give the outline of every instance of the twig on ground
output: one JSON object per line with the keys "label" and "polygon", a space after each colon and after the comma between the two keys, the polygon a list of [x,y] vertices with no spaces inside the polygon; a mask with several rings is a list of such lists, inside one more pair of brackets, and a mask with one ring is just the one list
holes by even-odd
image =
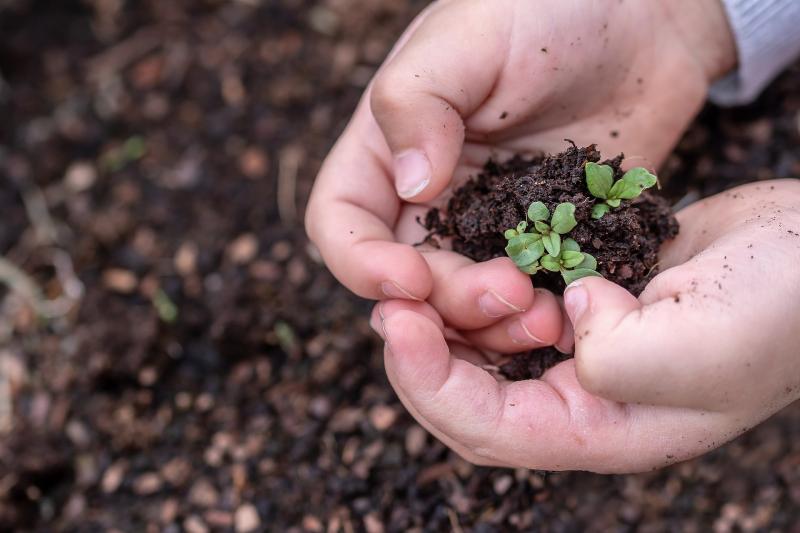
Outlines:
{"label": "twig on ground", "polygon": [[162,32],[159,28],[151,26],[141,29],[125,40],[91,59],[88,65],[88,79],[94,83],[98,83],[116,74],[138,59],[159,47],[163,40]]}
{"label": "twig on ground", "polygon": [[304,150],[297,146],[287,146],[280,152],[279,161],[279,171],[277,189],[277,200],[279,215],[282,222],[286,225],[290,225],[294,223],[297,217],[296,198],[296,186],[297,174],[304,154]]}

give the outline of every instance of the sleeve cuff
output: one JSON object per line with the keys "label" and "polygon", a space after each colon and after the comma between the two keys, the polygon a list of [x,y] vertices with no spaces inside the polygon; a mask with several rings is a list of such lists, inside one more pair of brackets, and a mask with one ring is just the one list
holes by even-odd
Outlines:
{"label": "sleeve cuff", "polygon": [[735,38],[738,54],[738,70],[715,83],[711,88],[709,96],[714,103],[725,106],[741,105],[752,102],[775,77],[800,54],[800,0],[722,0]]}

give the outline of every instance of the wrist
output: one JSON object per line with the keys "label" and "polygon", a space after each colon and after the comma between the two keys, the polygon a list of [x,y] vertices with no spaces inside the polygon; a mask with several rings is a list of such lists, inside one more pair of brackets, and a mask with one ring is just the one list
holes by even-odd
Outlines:
{"label": "wrist", "polygon": [[694,58],[704,73],[709,84],[721,78],[735,68],[737,63],[737,51],[734,36],[722,0],[664,0],[661,4],[667,21],[672,25],[685,47]]}

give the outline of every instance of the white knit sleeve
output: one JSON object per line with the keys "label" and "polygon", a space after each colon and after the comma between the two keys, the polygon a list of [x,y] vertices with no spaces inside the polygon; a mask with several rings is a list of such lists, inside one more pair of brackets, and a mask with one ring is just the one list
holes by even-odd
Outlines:
{"label": "white knit sleeve", "polygon": [[712,86],[709,97],[712,101],[721,105],[735,105],[748,103],[755,99],[768,83],[800,54],[800,0],[722,0],[725,7],[738,49],[738,67],[737,71],[718,81]]}

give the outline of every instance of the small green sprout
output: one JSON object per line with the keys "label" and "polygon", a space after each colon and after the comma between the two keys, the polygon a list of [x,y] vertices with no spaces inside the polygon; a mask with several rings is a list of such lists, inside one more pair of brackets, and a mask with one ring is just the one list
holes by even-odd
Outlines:
{"label": "small green sprout", "polygon": [[595,205],[592,211],[592,218],[600,220],[610,209],[619,207],[622,200],[628,200],[638,197],[644,190],[653,186],[657,183],[657,177],[642,167],[636,167],[626,172],[621,179],[613,182],[613,170],[610,166],[587,162],[585,166],[586,180],[589,191],[595,197],[606,201]]}
{"label": "small green sprout", "polygon": [[580,251],[580,247],[576,241],[570,238],[564,240],[561,251],[558,257],[546,256],[541,259],[540,266],[545,269],[552,272],[560,272],[564,280],[567,285],[578,279],[589,276],[601,276],[596,271],[597,265],[597,261],[592,255]]}
{"label": "small green sprout", "polygon": [[527,212],[527,217],[533,224],[535,231],[526,234],[528,220],[520,222],[515,229],[506,230],[504,235],[508,242],[505,251],[523,273],[533,275],[542,270],[561,273],[567,284],[582,277],[596,275],[597,262],[591,255],[581,252],[578,244],[574,239],[568,238],[562,240],[561,236],[576,228],[575,207],[572,203],[562,203],[557,206],[551,218],[549,209],[541,202],[533,202]]}
{"label": "small green sprout", "polygon": [[[545,252],[554,257],[559,256],[561,244],[561,235],[565,234],[572,230],[577,224],[574,214],[575,206],[570,203],[561,203],[555,209],[551,218],[549,209],[541,202],[533,202],[527,212],[527,217],[533,224],[535,231],[530,233],[524,233],[528,226],[527,220],[520,222],[516,229],[510,229],[505,232],[505,238],[510,241],[505,250],[518,266],[526,266],[541,257]],[[519,263],[516,258],[524,262]]]}

